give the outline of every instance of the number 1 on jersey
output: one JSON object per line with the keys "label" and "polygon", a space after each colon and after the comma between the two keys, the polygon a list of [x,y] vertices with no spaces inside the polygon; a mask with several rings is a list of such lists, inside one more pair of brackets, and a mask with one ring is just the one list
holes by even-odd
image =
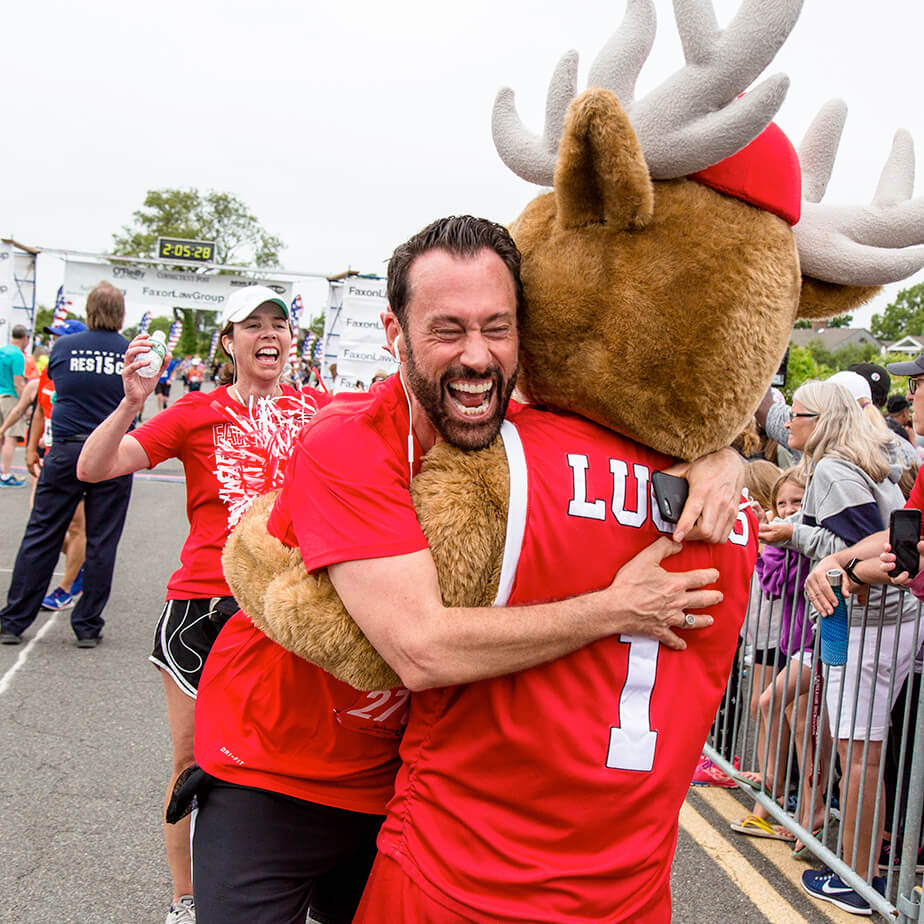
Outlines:
{"label": "number 1 on jersey", "polygon": [[626,679],[619,700],[619,727],[611,727],[609,745],[606,763],[606,768],[646,772],[651,772],[654,761],[657,733],[651,730],[650,711],[651,697],[656,678],[659,644],[656,640],[640,636],[620,635],[620,641],[629,644]]}

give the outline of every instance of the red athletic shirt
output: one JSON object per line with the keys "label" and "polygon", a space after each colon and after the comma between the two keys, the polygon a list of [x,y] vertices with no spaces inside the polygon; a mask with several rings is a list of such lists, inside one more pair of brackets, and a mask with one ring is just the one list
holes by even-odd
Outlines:
{"label": "red athletic shirt", "polygon": [[[398,739],[406,714],[407,690],[359,692],[272,642],[240,612],[223,629],[210,652],[200,682],[196,710],[195,757],[207,772],[228,782],[265,789],[313,802],[379,815],[392,795],[397,763]],[[285,484],[270,519],[269,531],[290,545],[298,545],[310,571],[332,563],[411,553],[427,547],[410,498],[407,441],[409,425],[406,400],[396,375],[366,393],[340,394],[304,429],[286,473]],[[422,451],[415,442],[416,471]]]}
{"label": "red athletic shirt", "polygon": [[36,399],[44,414],[46,423],[51,418],[53,407],[52,397],[55,392],[55,386],[49,377],[46,365],[42,370],[39,377],[38,391]]}
{"label": "red athletic shirt", "polygon": [[[243,441],[247,435],[219,408],[226,407],[241,415],[248,414],[242,405],[231,397],[225,385],[210,392],[190,392],[130,433],[142,445],[152,468],[167,459],[175,457],[182,462],[186,476],[187,512],[190,530],[180,555],[182,566],[169,578],[167,600],[205,598],[229,595],[230,591],[222,573],[220,557],[229,533],[229,509],[218,493],[222,486],[216,474],[216,442],[238,433]],[[293,388],[284,385],[283,392],[294,397],[297,393]],[[310,395],[319,404],[326,398],[318,393]]]}
{"label": "red athletic shirt", "polygon": [[[906,508],[912,508],[924,511],[924,466],[922,466],[918,472],[911,491],[905,505]],[[921,534],[924,539],[924,518],[922,518]]]}
{"label": "red athletic shirt", "polygon": [[[677,653],[642,637],[614,636],[532,670],[486,681],[413,694],[394,797],[379,837],[379,851],[394,858],[427,894],[475,922],[594,922],[669,922],[670,916],[669,872],[677,835],[678,813],[724,690],[747,604],[750,577],[756,558],[756,522],[742,511],[730,542],[723,545],[691,543],[663,564],[669,571],[717,567],[724,596],[712,627],[685,633],[688,649]],[[670,460],[581,418],[526,408],[502,430],[511,471],[511,502],[499,603],[520,604],[558,599],[607,586],[620,566],[671,528],[658,519],[649,486],[651,471],[664,468]]]}

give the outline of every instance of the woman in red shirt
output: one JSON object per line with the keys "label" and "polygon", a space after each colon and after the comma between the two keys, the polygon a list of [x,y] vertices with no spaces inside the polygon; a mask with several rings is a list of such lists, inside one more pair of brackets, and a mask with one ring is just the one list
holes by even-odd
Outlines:
{"label": "woman in red shirt", "polygon": [[[165,796],[168,802],[181,773],[193,763],[194,711],[198,684],[205,659],[223,623],[237,608],[223,575],[220,556],[231,528],[254,496],[277,485],[286,459],[270,457],[281,441],[260,440],[260,427],[285,426],[292,436],[317,407],[317,397],[280,384],[292,337],[286,303],[267,287],[256,285],[236,291],[225,306],[220,340],[233,365],[232,379],[210,392],[192,391],[134,431],[128,432],[170,358],[166,357],[158,374],[143,378],[138,372],[147,365],[151,342],[147,335],[138,335],[126,351],[123,377],[125,396],[117,409],[87,439],[78,464],[78,477],[88,481],[104,480],[154,466],[174,456],[184,464],[190,531],[181,553],[181,565],[168,582],[165,606],[158,624],[151,661],[161,670],[173,746],[173,771]],[[195,921],[189,845],[189,818],[163,827],[174,890],[173,901],[167,924]],[[267,472],[248,472],[249,480],[237,471],[242,447],[257,455],[263,450],[274,484],[260,478]],[[270,414],[261,399],[274,399]]]}

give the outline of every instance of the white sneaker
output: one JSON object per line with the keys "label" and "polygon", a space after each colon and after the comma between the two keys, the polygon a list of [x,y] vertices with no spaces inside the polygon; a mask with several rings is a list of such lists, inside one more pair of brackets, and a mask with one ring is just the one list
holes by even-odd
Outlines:
{"label": "white sneaker", "polygon": [[195,924],[196,920],[194,900],[193,895],[183,895],[176,902],[172,903],[170,911],[165,920],[165,924]]}

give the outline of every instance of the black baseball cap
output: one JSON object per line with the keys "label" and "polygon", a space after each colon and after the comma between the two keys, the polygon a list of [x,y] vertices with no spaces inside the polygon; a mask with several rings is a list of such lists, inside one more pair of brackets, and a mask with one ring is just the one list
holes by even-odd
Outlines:
{"label": "black baseball cap", "polygon": [[868,362],[851,364],[847,371],[852,371],[860,375],[869,382],[871,394],[871,400],[876,406],[881,408],[886,402],[891,386],[891,380],[889,374],[883,366]]}
{"label": "black baseball cap", "polygon": [[890,373],[894,375],[915,377],[914,376],[924,375],[924,351],[915,359],[910,361],[888,364],[887,368]]}

